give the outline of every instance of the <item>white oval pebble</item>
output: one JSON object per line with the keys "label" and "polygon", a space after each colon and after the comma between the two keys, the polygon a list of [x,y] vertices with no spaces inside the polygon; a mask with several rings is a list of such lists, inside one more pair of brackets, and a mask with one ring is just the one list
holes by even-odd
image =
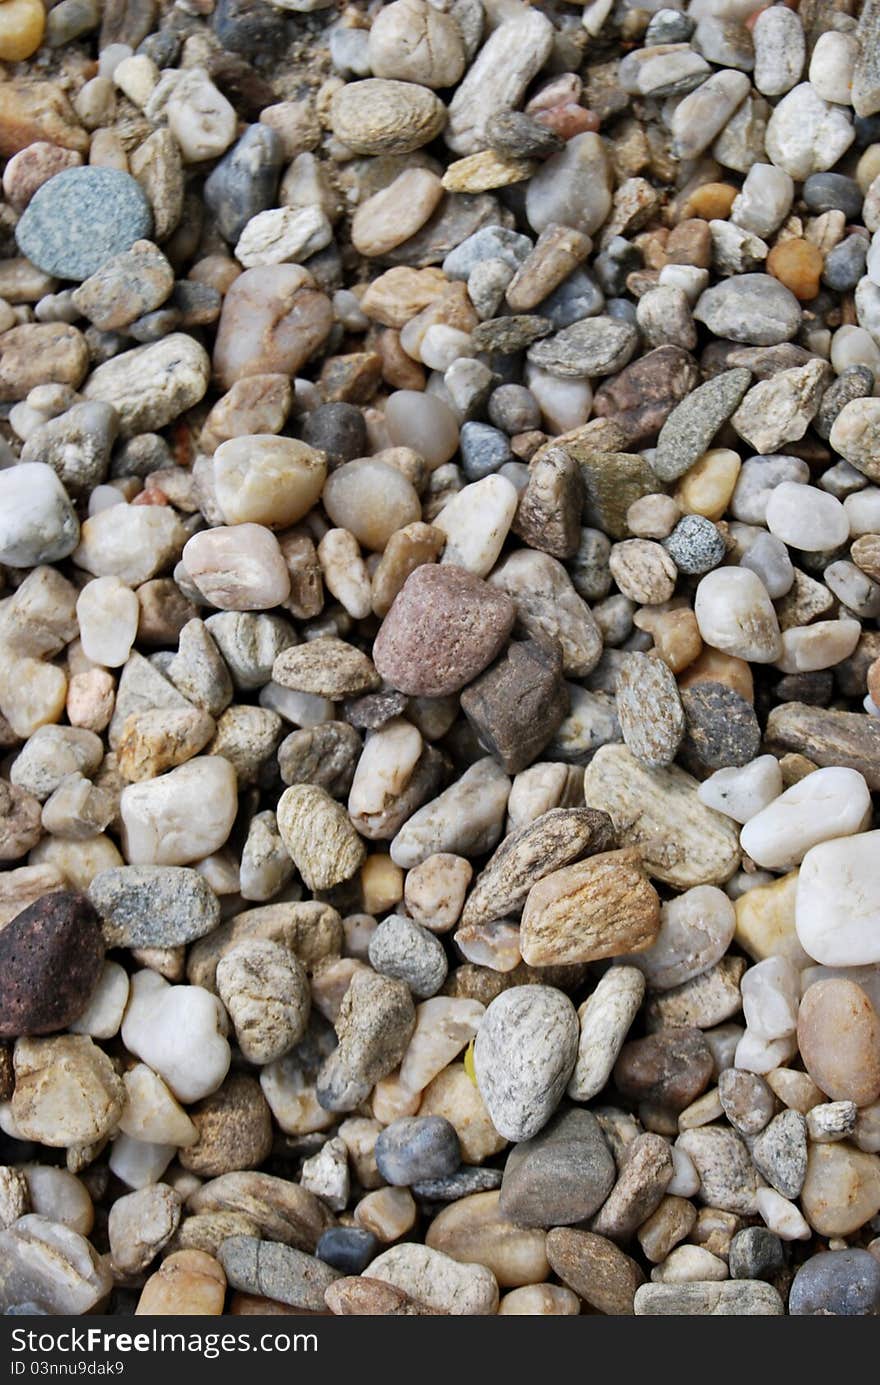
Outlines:
{"label": "white oval pebble", "polygon": [[861,832],[870,820],[871,796],[864,777],[856,770],[844,767],[828,767],[818,769],[790,787],[759,813],[748,821],[742,830],[740,840],[744,851],[760,866],[776,870],[787,869],[799,863],[810,849],[819,843]]}

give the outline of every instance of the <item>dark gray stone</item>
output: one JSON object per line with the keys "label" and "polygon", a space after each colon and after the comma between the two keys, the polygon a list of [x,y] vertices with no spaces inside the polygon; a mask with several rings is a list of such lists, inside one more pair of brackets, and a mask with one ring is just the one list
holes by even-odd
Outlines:
{"label": "dark gray stone", "polygon": [[591,1216],[604,1202],[616,1180],[615,1162],[595,1115],[586,1110],[574,1109],[556,1115],[537,1136],[514,1147],[507,1157],[501,1189],[500,1209],[505,1216],[522,1225],[548,1227],[575,1224]]}
{"label": "dark gray stone", "polygon": [[765,1227],[751,1226],[736,1233],[731,1242],[729,1254],[729,1270],[731,1279],[773,1281],[785,1265],[785,1254],[783,1244],[779,1236]]}
{"label": "dark gray stone", "polygon": [[[477,481],[495,472],[503,465],[513,459],[507,435],[499,429],[484,422],[465,422],[460,431],[460,443],[463,471],[469,481]],[[513,385],[505,388],[518,388]]]}
{"label": "dark gray stone", "polygon": [[284,157],[282,141],[276,131],[258,122],[250,126],[233,147],[214,168],[204,185],[205,202],[214,214],[217,226],[226,241],[232,244],[238,240],[246,224],[252,217],[274,205],[277,183]]}
{"label": "dark gray stone", "polygon": [[447,1177],[419,1181],[411,1186],[411,1190],[414,1196],[425,1201],[452,1202],[479,1192],[491,1191],[500,1187],[502,1180],[502,1170],[489,1167],[465,1166]]}
{"label": "dark gray stone", "polygon": [[375,1144],[375,1159],[380,1174],[391,1186],[406,1187],[423,1181],[447,1177],[457,1171],[461,1162],[461,1151],[457,1131],[445,1117],[431,1115],[422,1117],[403,1117],[382,1130]]}
{"label": "dark gray stone", "polygon": [[789,1313],[793,1316],[880,1316],[880,1262],[868,1251],[855,1248],[818,1253],[803,1264],[794,1278],[789,1295]]}
{"label": "dark gray stone", "polygon": [[802,190],[802,197],[808,208],[815,213],[821,213],[832,210],[841,210],[849,220],[856,220],[860,218],[863,200],[863,194],[856,179],[838,173],[825,171],[813,174],[805,180]]}
{"label": "dark gray stone", "polygon": [[284,1244],[260,1240],[256,1237],[240,1235],[229,1237],[221,1243],[218,1255],[230,1285],[241,1292],[253,1294],[316,1313],[324,1311],[324,1292],[341,1274],[322,1260]]}
{"label": "dark gray stone", "polygon": [[344,1275],[359,1275],[379,1252],[380,1244],[377,1237],[372,1232],[360,1227],[337,1226],[328,1228],[321,1236],[316,1247],[316,1256]]}

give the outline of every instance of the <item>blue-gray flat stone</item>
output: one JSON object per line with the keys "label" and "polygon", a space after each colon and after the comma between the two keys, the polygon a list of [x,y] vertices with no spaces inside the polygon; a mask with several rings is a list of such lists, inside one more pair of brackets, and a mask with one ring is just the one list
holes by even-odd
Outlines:
{"label": "blue-gray flat stone", "polygon": [[40,269],[61,279],[81,281],[92,275],[111,257],[129,249],[136,240],[150,236],[152,229],[152,212],[145,194],[135,179],[120,170],[87,166],[64,170],[42,185],[23,214],[16,228],[16,240],[21,253]]}

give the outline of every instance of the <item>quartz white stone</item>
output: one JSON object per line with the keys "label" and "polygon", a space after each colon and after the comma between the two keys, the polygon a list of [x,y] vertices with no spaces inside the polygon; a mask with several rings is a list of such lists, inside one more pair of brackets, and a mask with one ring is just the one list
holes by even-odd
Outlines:
{"label": "quartz white stone", "polygon": [[196,1101],[216,1090],[226,1076],[231,1059],[231,1051],[227,1041],[228,1019],[220,999],[200,986],[171,985],[155,972],[144,970],[132,976],[130,997],[122,1027],[122,1039],[127,1049],[161,1076],[177,1099],[186,1103]]}
{"label": "quartz white stone", "polygon": [[767,504],[766,523],[770,532],[790,546],[806,551],[824,551],[843,545],[849,536],[849,522],[843,505],[836,497],[813,486],[806,486],[790,481],[783,481],[773,489]]}
{"label": "quartz white stone", "polygon": [[403,717],[395,717],[380,728],[368,734],[364,747],[356,767],[348,802],[348,811],[351,816],[381,814],[404,790],[410,779],[424,747],[423,739],[417,728]]}
{"label": "quartz white stone", "polygon": [[126,1090],[126,1102],[119,1124],[120,1130],[131,1139],[152,1144],[172,1144],[178,1147],[188,1147],[197,1141],[198,1133],[194,1124],[173,1095],[165,1081],[147,1063],[139,1062],[126,1072],[123,1079]]}
{"label": "quartz white stone", "polygon": [[481,578],[487,576],[494,566],[512,524],[518,506],[518,492],[512,483],[503,476],[492,474],[464,487],[449,501],[431,522],[447,536],[441,562],[469,570]]}
{"label": "quartz white stone", "polygon": [[803,181],[813,173],[830,170],[854,141],[854,128],[844,108],[825,102],[808,81],[796,86],[779,101],[769,118],[765,138],[766,151],[773,163],[787,172],[797,181]]}
{"label": "quartz white stone", "polygon": [[807,852],[801,865],[796,894],[795,920],[798,937],[808,955],[826,966],[859,966],[880,962],[880,871],[877,863],[880,850],[880,829],[820,843]]}
{"label": "quartz white stone", "polygon": [[413,1093],[423,1091],[438,1073],[447,1067],[476,1035],[486,1008],[479,1002],[468,998],[435,996],[421,1003],[416,1009],[416,1026],[400,1067],[399,1080],[402,1087]]}
{"label": "quartz white stone", "polygon": [[33,462],[0,468],[0,563],[17,568],[58,561],[68,556],[76,546],[79,538],[79,524],[72,504],[62,483],[53,469],[44,463]]}
{"label": "quartz white stone", "polygon": [[71,1032],[85,1034],[95,1039],[110,1039],[119,1031],[129,994],[129,978],[127,972],[118,962],[106,960],[101,977],[87,1007],[69,1027]]}
{"label": "quartz white stone", "polygon": [[746,823],[770,804],[782,791],[782,776],[777,757],[768,754],[758,757],[744,766],[725,768],[716,771],[700,784],[697,793],[703,803],[740,823]]}
{"label": "quartz white stone", "polygon": [[852,86],[854,70],[860,51],[859,41],[855,34],[829,30],[819,35],[814,46],[809,68],[809,83],[824,101],[845,105],[852,105]]}
{"label": "quartz white stone", "polygon": [[734,1057],[734,1066],[739,1069],[762,1075],[788,1063],[797,1051],[797,1040],[794,1034],[773,1040],[765,1040],[747,1029],[737,1044]]}
{"label": "quartz white stone", "polygon": [[741,987],[743,1010],[749,1032],[761,1039],[772,1040],[785,1038],[796,1031],[800,993],[800,979],[798,970],[789,959],[781,956],[771,956],[749,968],[742,978]]}
{"label": "quartz white stone", "polygon": [[778,229],[790,210],[794,196],[794,181],[784,170],[767,163],[756,163],[749,169],[740,192],[734,201],[730,217],[738,226],[764,239]]}
{"label": "quartz white stone", "polygon": [[199,860],[220,848],[229,836],[238,808],[236,772],[230,762],[221,756],[196,756],[165,775],[125,786],[120,797],[120,810],[123,826],[123,847],[126,860],[132,864],[184,865]]}
{"label": "quartz white stone", "polygon": [[788,629],[782,633],[782,653],[776,666],[784,673],[810,672],[835,666],[854,652],[862,633],[862,627],[859,621],[849,617],[836,620],[814,622],[809,625]]}
{"label": "quartz white stone", "polygon": [[236,136],[237,120],[234,108],[217,88],[203,68],[193,67],[175,74],[177,78],[166,107],[168,125],[178,144],[185,162],[196,163],[218,157],[232,144]]}
{"label": "quartz white stone", "polygon": [[806,853],[818,844],[860,833],[871,819],[871,796],[863,775],[854,769],[843,767],[820,768],[794,784],[745,824],[740,839],[744,851],[760,866],[775,870],[788,869],[802,861]]}
{"label": "quartz white stone", "polygon": [[811,1228],[795,1203],[785,1198],[774,1189],[766,1186],[758,1188],[756,1195],[757,1210],[767,1227],[785,1241],[808,1240],[812,1237]]}
{"label": "quartz white stone", "polygon": [[766,589],[757,574],[745,568],[727,567],[713,570],[702,578],[696,591],[694,610],[701,636],[705,643],[725,653],[756,663],[774,663],[781,653],[781,639],[776,614]]}
{"label": "quartz white stone", "polygon": [[135,593],[118,576],[98,577],[85,586],[77,599],[76,610],[83,650],[86,657],[94,663],[108,667],[120,667],[126,662],[137,633],[140,611],[139,601]]}
{"label": "quartz white stone", "polygon": [[129,1187],[136,1190],[147,1187],[158,1182],[176,1153],[176,1146],[168,1144],[151,1144],[135,1141],[123,1134],[114,1141],[108,1162],[111,1172]]}
{"label": "quartz white stone", "polygon": [[555,434],[564,433],[580,426],[588,420],[593,398],[593,391],[589,381],[568,379],[553,376],[528,363],[526,370],[525,381],[538,403],[546,429]]}
{"label": "quartz white stone", "polygon": [[117,577],[124,583],[133,587],[149,580],[168,567],[179,557],[187,538],[187,531],[172,507],[159,505],[120,505],[101,510],[86,520],[82,527],[79,544],[74,555],[74,563],[98,577]]}

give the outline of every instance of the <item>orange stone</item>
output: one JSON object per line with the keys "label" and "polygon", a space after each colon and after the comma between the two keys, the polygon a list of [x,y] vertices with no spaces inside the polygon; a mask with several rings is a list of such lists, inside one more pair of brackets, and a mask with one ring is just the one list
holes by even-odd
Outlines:
{"label": "orange stone", "polygon": [[729,184],[718,182],[710,182],[699,187],[692,193],[683,209],[683,218],[699,218],[707,221],[715,219],[727,219],[738,192],[737,188]]}
{"label": "orange stone", "polygon": [[804,239],[795,237],[777,243],[771,250],[766,261],[767,271],[782,283],[801,301],[809,301],[817,296],[820,286],[820,280],[824,265],[824,257],[817,247]]}

